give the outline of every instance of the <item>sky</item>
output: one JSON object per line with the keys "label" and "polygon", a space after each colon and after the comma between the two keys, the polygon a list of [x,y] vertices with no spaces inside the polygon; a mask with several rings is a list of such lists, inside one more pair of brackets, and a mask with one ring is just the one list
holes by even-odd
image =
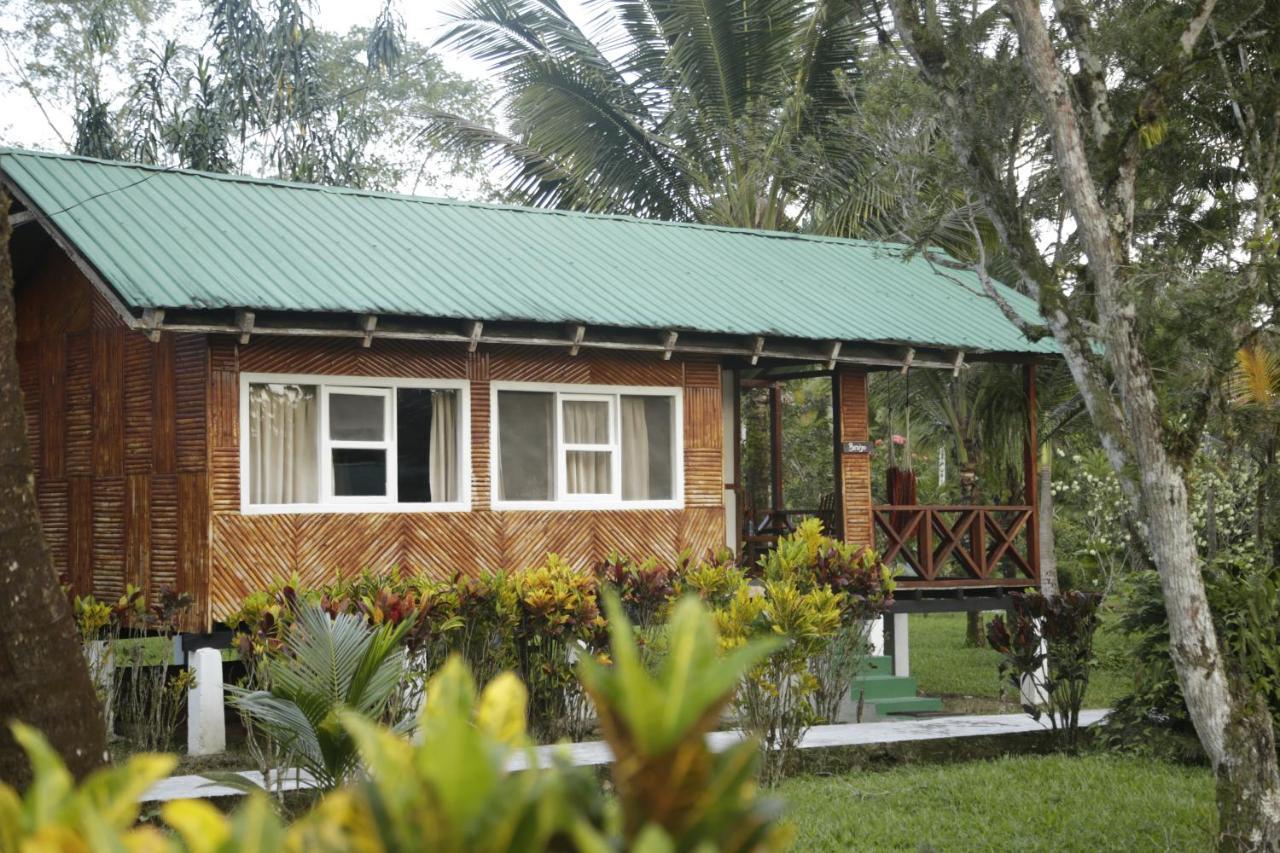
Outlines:
{"label": "sky", "polygon": [[[0,144],[59,151],[65,148],[29,95],[23,90],[0,81]],[[428,44],[439,36],[447,22],[447,12],[458,5],[458,0],[400,0],[399,7],[409,37]],[[319,28],[341,32],[356,26],[367,26],[374,21],[381,6],[381,0],[314,0],[315,18]],[[486,66],[451,51],[441,50],[440,54],[450,69],[465,77],[485,79]],[[562,6],[578,24],[589,32],[593,16],[585,9],[585,0],[561,0]],[[56,112],[49,117],[64,138],[70,139],[72,122],[70,113]],[[156,30],[157,38],[169,28],[184,26],[175,15],[173,21],[162,21]],[[4,62],[0,69],[7,72],[8,58],[0,55]],[[191,7],[189,3],[183,3],[188,11]]]}

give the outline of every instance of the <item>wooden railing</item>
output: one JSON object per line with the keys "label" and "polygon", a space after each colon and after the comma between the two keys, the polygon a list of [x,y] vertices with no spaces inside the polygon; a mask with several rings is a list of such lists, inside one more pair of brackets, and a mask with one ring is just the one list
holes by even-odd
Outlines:
{"label": "wooden railing", "polygon": [[1027,539],[1031,534],[1032,506],[953,506],[882,505],[872,508],[876,545],[886,565],[905,565],[914,571],[914,575],[901,576],[898,583],[909,586],[1029,586],[1038,582],[1039,568]]}

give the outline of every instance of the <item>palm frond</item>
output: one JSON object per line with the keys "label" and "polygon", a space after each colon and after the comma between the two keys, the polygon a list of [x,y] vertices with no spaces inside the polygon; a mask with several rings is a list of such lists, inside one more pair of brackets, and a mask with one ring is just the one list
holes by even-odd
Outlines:
{"label": "palm frond", "polygon": [[1259,342],[1237,350],[1234,368],[1228,380],[1228,393],[1233,404],[1240,407],[1274,408],[1280,400],[1280,355]]}

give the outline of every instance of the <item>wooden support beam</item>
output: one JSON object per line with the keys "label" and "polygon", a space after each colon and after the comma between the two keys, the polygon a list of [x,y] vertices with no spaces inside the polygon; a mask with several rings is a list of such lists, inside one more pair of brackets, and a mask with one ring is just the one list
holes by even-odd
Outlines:
{"label": "wooden support beam", "polygon": [[959,374],[964,365],[965,355],[964,351],[961,350],[956,352],[952,367],[952,374],[953,378],[958,377]]}
{"label": "wooden support beam", "polygon": [[578,356],[581,346],[585,336],[586,329],[586,325],[578,325],[574,327],[571,347],[569,352],[570,356]]}
{"label": "wooden support beam", "polygon": [[1026,363],[1024,367],[1024,386],[1027,409],[1027,432],[1024,438],[1023,460],[1024,474],[1024,498],[1030,510],[1027,526],[1027,561],[1035,578],[1039,581],[1040,571],[1039,510],[1038,496],[1039,477],[1038,466],[1039,454],[1037,380],[1035,363]]}
{"label": "wooden support beam", "polygon": [[915,348],[908,347],[904,356],[900,372],[903,375],[907,374],[914,360],[915,354]]}
{"label": "wooden support beam", "polygon": [[827,362],[826,370],[831,371],[835,368],[843,343],[840,341],[834,341],[831,345]]}
{"label": "wooden support beam", "polygon": [[9,215],[9,224],[12,229],[16,229],[28,223],[36,221],[36,215],[31,211],[21,211]]}
{"label": "wooden support beam", "polygon": [[669,330],[666,334],[663,353],[663,360],[666,361],[670,360],[675,347],[676,342],[678,338],[678,332]]}
{"label": "wooden support beam", "polygon": [[372,343],[374,333],[378,319],[377,315],[373,314],[362,314],[360,320],[360,327],[363,333],[362,347],[366,348],[370,348]]}
{"label": "wooden support beam", "polygon": [[754,367],[758,362],[765,345],[765,338],[762,336],[755,337],[750,363]]}
{"label": "wooden support beam", "polygon": [[478,348],[484,325],[483,321],[472,321],[469,336],[468,351],[474,353]]}
{"label": "wooden support beam", "polygon": [[783,435],[781,386],[775,381],[770,387],[770,415],[772,482],[772,509],[783,509]]}
{"label": "wooden support beam", "polygon": [[239,332],[239,343],[243,345],[248,344],[254,327],[255,317],[255,313],[247,310],[240,310],[236,312],[235,324]]}
{"label": "wooden support beam", "polygon": [[144,308],[142,318],[142,324],[149,341],[156,344],[160,339],[161,333],[161,325],[163,324],[165,313],[165,309],[159,308]]}

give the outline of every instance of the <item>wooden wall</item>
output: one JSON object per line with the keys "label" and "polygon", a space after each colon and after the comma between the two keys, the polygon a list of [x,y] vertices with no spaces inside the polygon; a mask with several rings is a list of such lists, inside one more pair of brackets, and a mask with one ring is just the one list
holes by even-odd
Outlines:
{"label": "wooden wall", "polygon": [[126,328],[122,320],[62,253],[51,250],[34,275],[20,283],[16,295],[18,314],[18,356],[42,525],[56,570],[73,589],[114,603],[129,583],[154,593],[166,587],[192,593],[202,605],[206,596],[209,521],[207,445],[205,427],[208,351],[204,336],[168,335],[157,344]]}
{"label": "wooden wall", "polygon": [[[209,431],[211,467],[212,518],[210,604],[214,618],[233,610],[245,593],[296,572],[309,585],[366,569],[400,568],[442,576],[532,565],[552,551],[583,567],[612,550],[673,560],[685,548],[700,553],[724,544],[720,367],[715,361],[663,361],[660,356],[589,353],[571,356],[562,350],[523,347],[484,347],[470,354],[465,346],[379,341],[366,350],[358,341],[255,337],[245,346],[228,336],[217,336],[210,343],[211,385]],[[240,371],[402,377],[466,378],[471,382],[471,512],[413,513],[242,515],[239,511],[239,375]],[[490,380],[669,386],[684,387],[685,508],[681,510],[580,511],[494,511],[490,510],[489,440]]]}
{"label": "wooden wall", "polygon": [[[840,493],[843,499],[843,537],[846,541],[864,544],[874,544],[872,524],[871,475],[871,458],[869,454],[855,454],[841,453],[841,476]],[[838,371],[840,413],[838,418],[841,442],[849,441],[866,442],[869,438],[869,428],[867,398],[867,378],[865,372],[845,367]]]}

